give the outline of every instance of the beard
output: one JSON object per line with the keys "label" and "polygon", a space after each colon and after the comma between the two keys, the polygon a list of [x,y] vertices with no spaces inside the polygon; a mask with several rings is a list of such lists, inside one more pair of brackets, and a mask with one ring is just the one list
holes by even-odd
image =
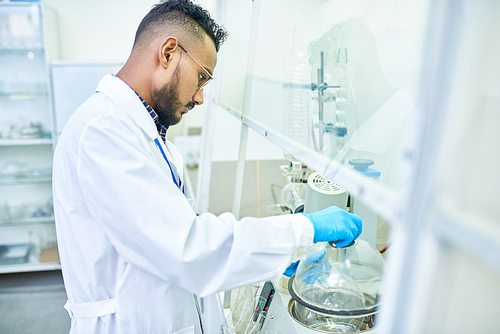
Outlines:
{"label": "beard", "polygon": [[181,115],[177,116],[178,109],[182,107],[182,103],[179,100],[179,93],[178,86],[180,74],[180,69],[178,65],[173,74],[170,82],[164,85],[161,89],[153,91],[153,97],[156,105],[155,109],[154,109],[158,116],[161,124],[167,127],[179,123],[181,119]]}

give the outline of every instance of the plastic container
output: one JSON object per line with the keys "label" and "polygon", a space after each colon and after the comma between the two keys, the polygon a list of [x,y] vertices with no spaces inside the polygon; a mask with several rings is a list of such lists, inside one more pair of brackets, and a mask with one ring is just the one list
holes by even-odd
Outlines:
{"label": "plastic container", "polygon": [[0,265],[7,265],[27,263],[29,259],[30,252],[32,247],[31,244],[14,244],[12,245],[0,245]]}

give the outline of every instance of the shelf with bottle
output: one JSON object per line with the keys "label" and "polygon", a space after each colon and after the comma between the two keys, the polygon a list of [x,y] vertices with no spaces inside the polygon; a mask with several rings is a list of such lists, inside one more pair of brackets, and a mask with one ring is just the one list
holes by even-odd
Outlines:
{"label": "shelf with bottle", "polygon": [[5,201],[0,204],[0,226],[9,226],[13,227],[18,226],[35,225],[54,224],[55,220],[54,221],[53,202],[51,198],[42,202],[41,201],[34,203],[27,203],[15,206],[10,205]]}
{"label": "shelf with bottle", "polygon": [[[0,240],[0,273],[47,270],[51,270],[60,269],[60,262],[56,240],[55,231],[55,227],[48,225],[39,225],[36,227],[25,227],[23,233],[29,234],[28,239],[20,234],[16,237]],[[24,228],[20,227],[21,231]]]}
{"label": "shelf with bottle", "polygon": [[0,47],[0,55],[6,53],[17,53],[36,52],[40,52],[44,51],[44,48],[40,46],[21,46],[17,47]]}
{"label": "shelf with bottle", "polygon": [[0,221],[0,226],[19,226],[34,225],[49,224],[53,224],[55,223],[54,216],[49,216],[45,217],[37,217],[25,218],[18,221]]}
{"label": "shelf with bottle", "polygon": [[7,120],[0,128],[0,146],[11,146],[34,145],[49,145],[53,144],[52,137],[52,133],[48,127],[46,126],[47,120],[43,122],[39,120],[33,120],[28,123],[23,119],[18,117],[17,120]]}
{"label": "shelf with bottle", "polygon": [[35,165],[24,162],[20,162],[15,159],[7,160],[3,165],[0,165],[0,186],[22,185],[37,184],[51,183],[52,179],[52,169],[51,165]]}
{"label": "shelf with bottle", "polygon": [[0,146],[13,146],[32,145],[51,145],[54,141],[50,138],[37,138],[33,139],[0,139]]}
{"label": "shelf with bottle", "polygon": [[[42,74],[43,67],[39,66],[38,68],[28,68],[26,72],[32,71],[29,74],[33,77],[28,81],[24,80],[20,80],[16,77],[17,73],[7,73],[0,76],[0,97],[21,100],[25,100],[30,98],[49,97],[48,88],[48,84],[43,77]],[[24,64],[18,64],[18,66],[24,66]]]}
{"label": "shelf with bottle", "polygon": [[29,262],[24,264],[4,265],[0,265],[0,274],[11,273],[30,272],[39,271],[60,270],[61,266],[59,262],[51,262],[47,263],[35,262]]}
{"label": "shelf with bottle", "polygon": [[50,217],[42,217],[26,218],[23,223],[12,220],[9,224],[0,224],[2,231],[9,231],[9,237],[0,233],[0,274],[5,273],[51,270],[55,270],[60,269],[59,255],[57,248],[54,222],[53,215]]}
{"label": "shelf with bottle", "polygon": [[46,263],[36,262],[28,262],[28,263],[8,265],[0,265],[0,274],[11,273],[30,272],[39,271],[60,270],[61,266],[59,262],[50,262]]}
{"label": "shelf with bottle", "polygon": [[51,183],[52,181],[52,177],[50,176],[17,176],[13,178],[0,178],[0,186],[21,185],[36,184]]}
{"label": "shelf with bottle", "polygon": [[0,91],[0,98],[19,99],[27,99],[44,97],[48,97],[49,93],[45,90],[33,90],[31,91],[7,92]]}
{"label": "shelf with bottle", "polygon": [[49,85],[47,73],[46,55],[43,50],[29,49],[29,50],[14,52],[0,52],[0,93],[7,96],[12,96],[9,94],[20,95],[36,93],[34,94],[45,93],[48,95]]}
{"label": "shelf with bottle", "polygon": [[55,270],[60,269],[60,264],[57,246],[53,244],[49,244],[38,252],[35,245],[31,243],[21,243],[19,244],[10,244],[0,245],[0,273],[23,272],[47,270]]}
{"label": "shelf with bottle", "polygon": [[49,145],[53,144],[52,135],[51,131],[45,131],[42,124],[38,122],[31,122],[29,126],[23,126],[16,124],[11,125],[10,130],[0,135],[0,146],[22,146],[45,145]]}
{"label": "shelf with bottle", "polygon": [[27,82],[19,81],[19,82],[3,79],[5,78],[0,77],[0,97],[3,100],[7,99],[16,100],[25,100],[37,98],[49,98],[48,86],[46,82],[40,81]]}

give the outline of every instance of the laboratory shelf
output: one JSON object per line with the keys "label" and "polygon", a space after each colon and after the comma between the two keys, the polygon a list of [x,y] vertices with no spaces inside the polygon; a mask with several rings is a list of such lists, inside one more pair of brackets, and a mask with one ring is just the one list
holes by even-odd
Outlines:
{"label": "laboratory shelf", "polygon": [[22,99],[26,99],[44,97],[46,97],[50,94],[46,91],[28,91],[26,92],[0,92],[0,98]]}
{"label": "laboratory shelf", "polygon": [[38,138],[34,139],[1,139],[0,142],[0,146],[21,146],[40,145],[50,145],[54,144],[52,138]]}
{"label": "laboratory shelf", "polygon": [[53,224],[55,223],[54,216],[50,216],[48,217],[41,217],[25,218],[25,219],[6,222],[0,222],[0,226],[17,226],[36,225],[49,224]]}
{"label": "laboratory shelf", "polygon": [[30,47],[28,46],[25,46],[21,47],[10,47],[6,48],[4,47],[0,48],[0,53],[18,53],[33,52],[37,52],[44,51],[44,48],[39,46]]}
{"label": "laboratory shelf", "polygon": [[3,265],[0,266],[0,274],[11,273],[28,272],[41,271],[56,270],[60,270],[61,266],[59,262],[48,262],[44,263],[38,262],[29,262],[21,264]]}
{"label": "laboratory shelf", "polygon": [[0,186],[19,185],[36,184],[51,183],[53,179],[49,176],[50,177],[41,177],[37,178],[35,177],[25,178],[21,177],[12,179],[0,179]]}
{"label": "laboratory shelf", "polygon": [[[29,243],[38,249],[49,241],[56,243],[55,223],[52,211],[51,164],[56,141],[54,137],[51,90],[49,65],[52,60],[59,58],[57,12],[52,9],[37,2],[0,2],[0,21],[6,24],[0,25],[0,95],[0,126],[2,134],[0,142],[0,235],[2,244]],[[0,273],[7,273],[52,270],[60,269],[59,263],[53,263],[56,259],[49,258],[44,254],[44,261],[40,261],[40,255],[32,249],[29,258],[19,262],[0,262]],[[16,23],[14,32],[11,21]]]}

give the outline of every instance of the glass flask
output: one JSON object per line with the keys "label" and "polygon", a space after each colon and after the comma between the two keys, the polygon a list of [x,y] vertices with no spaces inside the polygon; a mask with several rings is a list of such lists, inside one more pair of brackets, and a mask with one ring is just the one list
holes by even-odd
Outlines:
{"label": "glass flask", "polygon": [[289,173],[290,178],[290,182],[283,188],[282,192],[282,196],[285,206],[289,208],[292,213],[304,212],[305,201],[307,189],[307,183],[304,183],[303,177],[302,164],[301,162],[292,162],[292,167]]}
{"label": "glass flask", "polygon": [[343,248],[337,248],[333,242],[327,243],[319,243],[317,249],[300,262],[296,273],[289,281],[289,290],[292,297],[289,307],[289,311],[293,318],[306,327],[320,332],[341,333],[356,333],[371,329],[378,309],[382,273],[384,261],[380,253],[367,242],[360,239]]}

